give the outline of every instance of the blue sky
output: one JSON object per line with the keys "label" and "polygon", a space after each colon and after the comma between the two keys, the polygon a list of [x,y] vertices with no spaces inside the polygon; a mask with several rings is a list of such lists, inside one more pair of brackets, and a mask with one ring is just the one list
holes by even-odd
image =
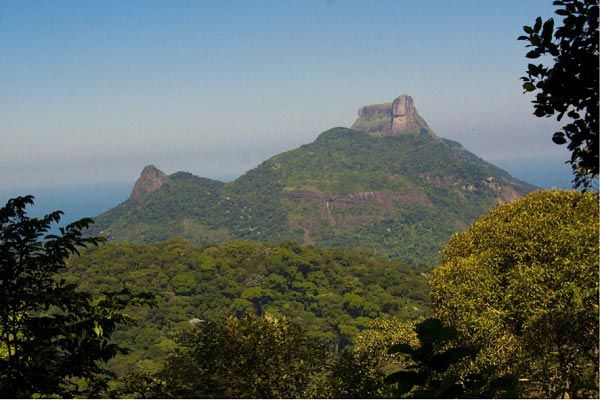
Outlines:
{"label": "blue sky", "polygon": [[30,187],[72,183],[132,181],[145,164],[153,163],[168,173],[183,170],[209,177],[235,177],[278,152],[312,141],[320,132],[335,126],[351,126],[360,105],[390,101],[403,92],[413,96],[417,109],[439,135],[457,140],[470,150],[492,162],[540,160],[560,165],[568,154],[549,140],[558,124],[531,116],[530,98],[522,94],[519,79],[526,67],[524,43],[515,40],[524,24],[530,24],[538,15],[551,16],[551,1],[528,0],[474,1],[213,1],[0,1],[0,187]]}

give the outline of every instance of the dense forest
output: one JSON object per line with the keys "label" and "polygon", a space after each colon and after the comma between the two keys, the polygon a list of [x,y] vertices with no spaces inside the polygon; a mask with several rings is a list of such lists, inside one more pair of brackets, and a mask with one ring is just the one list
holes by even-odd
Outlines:
{"label": "dense forest", "polygon": [[219,320],[232,316],[263,315],[268,314],[278,318],[285,317],[292,324],[302,327],[308,337],[319,339],[330,349],[340,349],[351,343],[358,332],[368,327],[373,320],[392,315],[405,321],[429,314],[425,273],[430,271],[429,267],[409,267],[397,261],[388,261],[375,257],[367,251],[347,249],[319,249],[291,244],[265,244],[246,242],[234,242],[201,248],[178,238],[167,242],[145,245],[109,243],[89,250],[69,260],[69,271],[65,278],[68,282],[76,282],[82,290],[98,295],[118,287],[125,287],[133,291],[148,291],[156,297],[156,308],[135,307],[128,312],[138,323],[114,334],[115,338],[133,350],[129,355],[115,357],[109,364],[120,375],[137,370],[156,371],[170,351],[174,349],[179,336],[195,320]]}
{"label": "dense forest", "polygon": [[[2,301],[1,392],[16,396],[207,397],[553,397],[560,395],[591,397],[598,395],[598,246],[598,194],[572,191],[538,191],[516,202],[500,206],[450,241],[437,268],[407,266],[399,262],[382,260],[363,250],[313,248],[290,243],[272,244],[237,242],[201,247],[180,239],[148,245],[102,243],[100,239],[81,237],[90,220],[83,220],[63,228],[61,235],[47,235],[44,243],[37,240],[61,214],[56,212],[43,219],[29,219],[24,210],[32,197],[11,200],[0,212],[4,276]],[[34,269],[10,269],[25,263]]]}

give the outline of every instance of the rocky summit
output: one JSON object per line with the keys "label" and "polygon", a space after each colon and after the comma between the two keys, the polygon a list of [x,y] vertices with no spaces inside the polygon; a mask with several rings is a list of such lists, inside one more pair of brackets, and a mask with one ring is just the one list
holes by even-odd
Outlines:
{"label": "rocky summit", "polygon": [[130,194],[130,199],[138,199],[144,195],[151,193],[161,188],[165,184],[169,182],[169,177],[153,165],[147,165],[142,171],[139,178],[135,183]]}
{"label": "rocky summit", "polygon": [[466,150],[459,143],[436,136],[419,115],[410,96],[402,95],[390,103],[362,107],[352,129],[334,128],[320,134],[314,142],[274,156],[229,184],[180,172],[168,176],[151,165],[145,168],[127,201],[97,217],[92,233],[103,235],[112,240],[140,242],[162,241],[178,236],[200,243],[222,242],[234,239],[274,242],[289,241],[325,247],[365,247],[378,254],[412,263],[436,263],[443,246],[453,234],[465,228],[496,205],[514,200],[535,189]]}
{"label": "rocky summit", "polygon": [[358,118],[352,126],[351,129],[368,133],[389,136],[411,133],[436,135],[431,130],[423,118],[418,114],[411,96],[403,94],[395,99],[390,103],[371,105],[360,107],[358,111]]}

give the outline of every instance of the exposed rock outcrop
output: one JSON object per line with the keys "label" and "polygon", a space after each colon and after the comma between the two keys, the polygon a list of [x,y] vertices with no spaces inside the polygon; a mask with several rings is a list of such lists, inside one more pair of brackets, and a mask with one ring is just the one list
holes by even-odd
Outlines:
{"label": "exposed rock outcrop", "polygon": [[399,134],[407,132],[419,132],[421,127],[418,122],[416,116],[417,118],[416,110],[414,106],[412,96],[402,95],[393,101],[392,105],[391,126],[391,134]]}
{"label": "exposed rock outcrop", "polygon": [[130,197],[132,199],[138,199],[147,194],[156,191],[165,184],[169,182],[169,177],[153,165],[147,165],[142,171],[139,178],[134,185]]}
{"label": "exposed rock outcrop", "polygon": [[410,133],[419,134],[424,133],[433,134],[425,121],[419,116],[415,107],[411,96],[403,94],[395,99],[392,103],[363,106],[358,109],[358,118],[350,129],[371,133],[375,133],[385,136],[392,136]]}
{"label": "exposed rock outcrop", "polygon": [[[366,191],[343,194],[327,193],[312,189],[302,188],[287,188],[283,193],[288,199],[298,201],[305,201],[315,206],[321,206],[326,211],[327,219],[330,225],[344,224],[350,221],[365,223],[381,221],[386,216],[392,215],[397,204],[418,205],[426,207],[432,206],[430,199],[423,193],[411,190],[406,192],[392,191]],[[359,218],[351,213],[345,216],[337,215],[340,212],[359,206],[368,204],[375,206],[376,211],[375,215],[364,215]]]}
{"label": "exposed rock outcrop", "polygon": [[358,114],[359,118],[377,118],[377,117],[381,118],[388,119],[392,112],[392,103],[384,103],[382,104],[370,105],[359,107]]}

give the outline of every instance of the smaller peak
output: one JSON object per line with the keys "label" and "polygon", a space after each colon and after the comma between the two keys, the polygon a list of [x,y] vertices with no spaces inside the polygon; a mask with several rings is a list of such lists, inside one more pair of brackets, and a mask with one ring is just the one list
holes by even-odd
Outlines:
{"label": "smaller peak", "polygon": [[142,175],[152,173],[156,173],[165,174],[155,166],[153,164],[149,164],[142,169],[141,174]]}
{"label": "smaller peak", "polygon": [[153,165],[147,165],[142,170],[140,176],[133,186],[132,191],[130,195],[130,199],[138,199],[147,194],[156,191],[171,179],[163,172]]}

